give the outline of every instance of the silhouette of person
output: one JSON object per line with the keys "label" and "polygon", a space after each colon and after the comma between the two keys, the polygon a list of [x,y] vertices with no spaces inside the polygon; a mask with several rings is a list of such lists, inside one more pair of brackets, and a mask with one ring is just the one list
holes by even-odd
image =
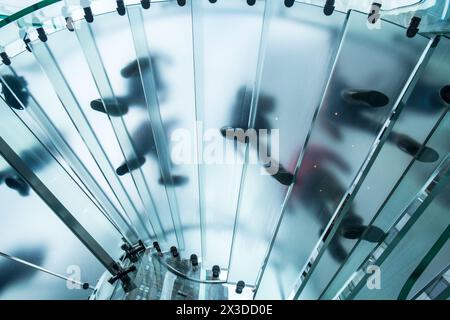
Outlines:
{"label": "silhouette of person", "polygon": [[[158,155],[153,133],[149,122],[145,121],[136,129],[132,135],[131,139],[135,148],[136,158],[132,156],[128,157],[128,161],[123,162],[116,170],[116,173],[121,176],[139,168],[146,162],[145,156],[148,155],[158,160]],[[161,176],[158,180],[159,184],[171,183],[175,186],[180,186],[188,182],[188,178],[180,175],[172,175],[172,182],[164,182]],[[175,125],[175,121],[166,121],[165,126],[166,132]]]}
{"label": "silhouette of person", "polygon": [[[160,62],[168,59],[160,55],[155,55],[151,57],[151,66],[150,65],[148,59],[139,59],[131,62],[121,70],[121,76],[128,80],[127,86],[128,92],[124,97],[116,97],[117,104],[113,101],[105,99],[104,103],[106,104],[110,116],[121,116],[127,114],[131,106],[142,108],[146,108],[147,106],[141,80],[141,72],[144,72],[151,67],[155,84],[156,91],[158,92],[158,96],[159,102],[163,102],[167,97],[167,87],[163,80],[160,69]],[[102,99],[96,99],[91,102],[91,108],[102,113],[107,113],[104,105]]]}
{"label": "silhouette of person", "polygon": [[450,85],[445,85],[447,86],[442,87],[440,91],[440,96],[442,100],[443,101],[447,104],[447,108],[449,104],[450,106]]}
{"label": "silhouette of person", "polygon": [[[141,80],[141,73],[152,67],[152,70],[159,101],[161,102],[166,98],[167,90],[162,78],[158,64],[164,58],[160,56],[151,56],[152,66],[149,65],[148,59],[135,60],[130,63],[121,70],[121,76],[128,80],[128,92],[126,96],[116,98],[117,104],[110,101],[103,101],[107,106],[110,116],[124,116],[128,111],[130,106],[134,106],[146,109],[147,105]],[[157,148],[150,121],[144,121],[133,133],[131,139],[137,156],[129,155],[128,160],[123,163],[115,170],[120,177],[143,166],[146,161],[145,156],[149,155],[158,160]],[[161,176],[158,181],[160,184],[171,183],[175,186],[179,186],[185,184],[188,180],[187,176],[173,175],[170,182],[164,181]],[[105,107],[101,99],[91,100],[91,108],[100,112],[106,113]],[[165,121],[165,134],[176,123],[173,121]]]}
{"label": "silhouette of person", "polygon": [[17,77],[9,75],[5,75],[0,78],[1,86],[1,92],[7,104],[12,108],[19,110],[23,110],[28,104],[30,94],[27,89],[27,84],[26,80],[22,77]]}
{"label": "silhouette of person", "polygon": [[[27,266],[18,262],[8,260],[0,256],[0,294],[4,292],[11,286],[15,285],[20,281],[28,279],[32,277],[37,271],[37,270],[29,266]],[[32,263],[36,265],[42,265],[45,259],[45,253],[43,248],[20,248],[13,252],[11,256],[17,257],[25,261]]]}
{"label": "silhouette of person", "polygon": [[[50,159],[51,156],[48,154],[47,150],[40,145],[35,146],[23,151],[18,154],[19,156],[33,172],[43,169],[47,165],[49,164],[49,161],[41,159]],[[11,189],[15,190],[22,196],[28,196],[30,193],[30,187],[23,177],[14,169],[8,165],[8,168],[0,171],[0,184],[5,182],[5,185]]]}
{"label": "silhouette of person", "polygon": [[[237,130],[241,130],[246,131],[250,129],[249,124],[250,113],[252,98],[251,89],[246,87],[241,87],[238,91],[232,110],[229,125],[224,126],[220,129],[221,135],[225,138],[236,137],[232,134]],[[262,93],[259,94],[258,101],[257,110],[254,123],[251,129],[255,130],[258,139],[256,147],[256,152],[259,152],[260,143],[262,143],[260,136],[260,130],[267,130],[269,135],[272,128],[269,118],[270,114],[275,111],[275,99]],[[262,164],[266,169],[271,175],[271,176],[284,185],[290,185],[293,181],[293,175],[285,169],[282,165],[278,163],[276,159],[270,158],[269,164]],[[273,173],[268,170],[270,163],[273,167],[275,162],[278,169],[278,172]],[[271,155],[269,138],[265,150]],[[240,142],[248,143],[247,139],[245,141],[239,141]]]}
{"label": "silhouette of person", "polygon": [[[344,173],[350,170],[349,165],[338,155],[332,151],[324,147],[317,145],[310,145],[305,154],[296,178],[292,195],[292,199],[290,205],[300,204],[313,213],[322,226],[320,234],[324,231],[346,191],[345,187],[341,183],[333,171],[337,170]],[[374,226],[367,226],[363,225],[363,219],[355,213],[353,206],[351,206],[341,223],[336,236],[331,241],[329,245],[330,254],[336,261],[341,262],[346,258],[347,253],[341,242],[341,238],[352,239],[357,239],[364,236],[364,240],[372,242],[378,242],[384,237],[384,232],[380,229]]]}
{"label": "silhouette of person", "polygon": [[[376,118],[377,109],[386,108],[390,102],[390,98],[383,93],[375,90],[365,89],[349,89],[342,79],[338,79],[331,84],[324,101],[324,105],[326,116],[321,118],[326,129],[331,136],[338,140],[342,140],[342,135],[339,128],[343,126],[356,129],[376,136],[382,124]],[[404,134],[398,133],[393,130],[387,138],[388,142],[393,143],[401,150],[415,157],[417,161],[424,162],[434,162],[438,160],[439,156],[436,151],[431,148],[424,146],[410,137]],[[337,102],[333,97],[335,92],[340,93],[340,98]],[[436,109],[431,107],[427,109],[424,108],[421,112],[432,112]],[[436,92],[435,96],[438,96]]]}
{"label": "silhouette of person", "polygon": [[[27,81],[22,77],[18,77],[7,75],[0,78],[0,82],[2,87],[1,91],[5,101],[10,107],[18,110],[22,110],[27,107],[30,95],[27,89]],[[28,196],[30,192],[30,187],[24,179],[11,167],[0,172],[0,184],[3,183],[10,188],[17,191],[22,196]],[[33,171],[41,169],[45,166],[44,162],[37,159],[49,157],[45,154],[40,157],[36,155],[43,152],[41,145],[36,147],[20,152],[19,156]]]}

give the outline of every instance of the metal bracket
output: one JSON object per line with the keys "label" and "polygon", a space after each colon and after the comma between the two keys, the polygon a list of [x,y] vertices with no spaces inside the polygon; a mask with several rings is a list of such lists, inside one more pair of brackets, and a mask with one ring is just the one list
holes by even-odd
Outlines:
{"label": "metal bracket", "polygon": [[115,263],[113,267],[116,271],[114,275],[107,281],[111,284],[114,284],[117,280],[121,280],[122,284],[122,286],[125,292],[129,292],[136,288],[136,285],[134,284],[128,274],[134,272],[138,269],[133,265],[129,267],[124,269],[117,263]]}
{"label": "metal bracket", "polygon": [[143,252],[147,249],[141,239],[136,244],[132,245],[125,243],[121,246],[122,250],[126,251],[124,257],[123,255],[123,260],[128,259],[133,263],[138,261],[139,255],[139,254]]}

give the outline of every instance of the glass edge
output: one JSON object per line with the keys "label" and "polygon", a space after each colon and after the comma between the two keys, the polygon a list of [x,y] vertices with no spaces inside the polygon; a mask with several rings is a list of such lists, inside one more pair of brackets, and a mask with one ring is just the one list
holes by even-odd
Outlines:
{"label": "glass edge", "polygon": [[31,13],[44,8],[58,2],[60,2],[63,0],[43,0],[27,7],[7,17],[0,21],[0,29],[15,21],[16,21]]}

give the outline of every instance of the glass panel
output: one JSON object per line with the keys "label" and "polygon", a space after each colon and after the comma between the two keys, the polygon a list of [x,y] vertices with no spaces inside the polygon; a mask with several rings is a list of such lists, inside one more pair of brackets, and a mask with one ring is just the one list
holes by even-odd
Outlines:
{"label": "glass panel", "polygon": [[[440,121],[447,111],[446,106],[440,95],[440,90],[450,81],[450,57],[448,53],[450,49],[450,40],[443,38],[436,49],[432,53],[429,61],[408,100],[394,127],[365,180],[353,201],[353,211],[359,216],[353,223],[360,225],[360,233],[365,230],[365,226],[369,225],[376,212],[388,198],[393,190],[410,167],[415,156],[418,162],[434,164],[438,163],[440,154],[432,148],[425,148],[422,152],[418,152],[421,146]],[[343,261],[339,261],[333,258],[332,252],[329,247],[322,257],[320,263],[314,272],[300,299],[317,299]],[[349,239],[339,235],[334,237],[334,241],[340,244],[345,258],[360,238]],[[378,228],[368,228],[368,236],[361,241],[377,242],[375,237],[383,235]]]}
{"label": "glass panel", "polygon": [[[76,153],[80,159],[116,205],[119,204],[125,213],[132,215],[136,209],[124,187],[113,170],[109,158],[114,159],[113,155],[117,153],[117,144],[111,143],[101,145],[97,138],[103,136],[94,132],[74,95],[56,63],[49,55],[47,47],[41,43],[36,43],[36,48],[42,59],[47,61],[41,61],[44,65],[43,69],[50,74],[53,84],[49,81],[41,71],[32,54],[25,52],[13,58],[13,66],[9,69],[2,69],[3,78],[12,75],[19,78],[12,81],[19,84],[13,90],[17,97],[22,97],[24,89],[28,95],[23,98],[29,98],[26,104],[30,103],[30,108],[37,106],[44,110],[50,121]],[[100,118],[95,127],[105,135],[110,129]],[[72,66],[72,59],[68,59],[60,66]],[[61,101],[55,93],[55,88],[61,95]],[[88,87],[83,91],[95,90],[95,87]],[[66,59],[71,56],[64,51]],[[80,81],[77,85],[83,85],[84,81]],[[109,190],[109,186],[113,186],[113,191]],[[82,68],[82,61],[77,60]],[[58,33],[50,35],[53,38]],[[66,47],[61,46],[61,51]],[[136,228],[140,226],[135,223]],[[44,123],[39,124],[45,127]]]}
{"label": "glass panel", "polygon": [[[404,29],[386,22],[383,29],[368,29],[367,24],[367,15],[352,11],[349,15],[346,28],[335,64],[314,126],[309,141],[299,162],[299,168],[296,181],[285,210],[269,264],[282,264],[283,286],[289,292],[299,275],[300,268],[306,264],[316,245],[330,222],[338,206],[344,199],[346,194],[359,179],[359,172],[366,160],[370,159],[372,150],[385,123],[391,116],[408,85],[409,81],[430,41],[423,37],[408,38],[404,36]],[[358,220],[358,215],[350,209],[344,221]],[[341,259],[343,250],[337,245],[333,253],[335,259]],[[395,70],[395,76],[385,76]],[[271,292],[266,289],[259,292]],[[296,165],[296,158],[291,162]]]}
{"label": "glass panel", "polygon": [[[344,14],[338,12],[330,17],[324,17],[322,8],[305,4],[297,4],[290,9],[281,4],[268,23],[267,40],[264,63],[262,69],[257,111],[254,128],[272,130],[270,138],[270,160],[274,169],[279,166],[278,173],[272,176],[259,164],[249,163],[245,178],[245,183],[241,191],[238,226],[234,243],[230,269],[230,281],[244,280],[247,284],[253,284],[263,263],[264,255],[267,251],[289,185],[292,180],[292,173],[290,181],[282,181],[288,170],[292,170],[308,135],[313,117],[320,102],[345,18]],[[258,148],[264,149],[262,137]],[[309,43],[305,48],[304,43]],[[274,130],[278,130],[278,136]]]}
{"label": "glass panel", "polygon": [[[449,254],[450,250],[450,243],[449,239],[450,227],[448,226],[446,230],[442,233],[440,238],[434,243],[432,248],[427,253],[416,267],[416,270],[420,270],[421,274],[419,278],[415,278],[413,273],[409,275],[408,284],[411,283],[410,287],[406,288],[406,289],[410,290],[406,298],[401,297],[400,293],[396,299],[415,299],[422,291],[422,289],[431,289],[427,286],[436,279],[439,279],[440,285],[432,290],[427,290],[433,298],[435,298],[444,284],[448,287],[448,283],[444,277],[445,273],[449,270],[450,266],[449,262],[450,260]],[[402,291],[407,283],[403,284]],[[422,267],[426,267],[423,271]]]}
{"label": "glass panel", "polygon": [[[161,76],[159,69],[153,61],[153,47],[150,53],[145,29],[143,16],[141,6],[133,6],[128,8],[128,17],[133,39],[137,60],[137,69],[142,85],[144,98],[142,102],[146,105],[154,141],[154,147],[160,169],[160,182],[164,185],[172,220],[172,226],[178,247],[183,251],[185,246],[184,239],[182,234],[178,203],[174,187],[176,178],[172,177],[171,168],[171,161],[169,147],[167,143],[168,140],[161,115],[159,100],[165,98],[165,96],[157,93],[157,88],[161,88]],[[176,7],[175,1],[171,3]]]}
{"label": "glass panel", "polygon": [[[14,57],[14,66],[8,67],[3,66],[0,70],[3,79],[2,88],[4,98],[12,108],[17,109],[20,116],[23,116],[22,108],[34,118],[43,129],[50,129],[45,123],[41,122],[40,110],[44,111],[50,122],[60,132],[62,136],[69,144],[89,170],[93,174],[108,193],[110,198],[114,200],[114,194],[108,190],[107,185],[97,168],[79,135],[76,129],[72,124],[68,115],[61,106],[60,102],[55,94],[51,85],[36,65],[32,55],[26,52]],[[15,101],[19,99],[20,103]]]}
{"label": "glass panel", "polygon": [[[80,41],[88,57],[98,56],[103,66],[103,71],[93,70],[94,74],[105,73],[109,81],[106,85],[102,85],[102,98],[107,105],[113,99],[118,105],[118,111],[122,110],[120,115],[123,122],[119,125],[124,126],[118,136],[122,146],[130,145],[124,151],[129,163],[136,163],[132,166],[131,174],[135,176],[139,174],[146,178],[145,184],[153,198],[145,201],[147,206],[154,206],[154,208],[149,208],[148,212],[154,212],[155,216],[152,220],[152,225],[161,230],[159,234],[165,233],[167,240],[167,245],[178,245],[172,218],[172,209],[169,204],[164,182],[161,177],[161,170],[153,132],[150,124],[146,101],[140,72],[139,63],[134,47],[132,35],[128,19],[123,19],[114,12],[96,17],[96,23],[90,24],[83,23],[84,29],[77,30]],[[92,49],[92,45],[87,43],[88,37],[93,37],[97,49],[95,53]],[[122,43],[120,51],[111,52],[111,48],[118,42]],[[112,121],[117,121],[117,116],[110,114]],[[115,168],[123,168],[126,164],[120,164]],[[113,26],[119,31],[111,32]],[[123,177],[130,176],[125,171]],[[126,140],[131,139],[131,144]]]}
{"label": "glass panel", "polygon": [[[26,197],[6,185],[5,180],[16,172],[0,156],[0,175],[1,179],[0,196],[2,203],[2,209],[0,213],[0,251],[40,266],[49,270],[74,279],[79,275],[82,282],[88,282],[91,286],[95,285],[104,268],[81,243],[62,223],[38,196],[31,189]],[[93,291],[78,289],[71,289],[65,281],[16,262],[10,261],[0,255],[0,299],[86,299]]]}
{"label": "glass panel", "polygon": [[242,146],[236,147],[236,153],[232,152],[231,157],[235,156],[239,161],[224,161],[223,149],[225,144],[228,150],[233,150],[234,141],[224,140],[219,130],[226,125],[246,127],[249,119],[251,98],[255,79],[262,30],[265,1],[256,1],[255,6],[250,6],[243,0],[222,1],[212,4],[207,0],[192,2],[196,103],[197,135],[199,139],[198,147],[200,202],[200,209],[202,216],[202,244],[204,264],[207,268],[217,264],[224,269],[228,266],[242,167]]}
{"label": "glass panel", "polygon": [[[164,236],[161,227],[159,219],[156,213],[156,209],[145,179],[142,172],[139,168],[140,163],[121,114],[120,106],[112,91],[109,80],[92,35],[89,25],[84,20],[76,24],[76,31],[80,44],[89,66],[86,75],[88,75],[89,68],[98,90],[86,103],[90,105],[90,109],[86,112],[92,116],[95,114],[98,117],[107,118],[106,112],[113,128],[113,132],[120,144],[121,154],[114,166],[117,173],[120,168],[137,168],[130,175],[122,176],[121,180],[124,182],[131,180],[137,191],[137,197],[134,201],[144,205],[144,212],[138,217],[141,224],[146,226],[146,230],[156,230],[156,234],[162,242]],[[102,111],[98,110],[99,106]]]}
{"label": "glass panel", "polygon": [[419,32],[423,34],[426,33],[444,33],[450,29],[450,9],[448,1],[426,1],[420,6],[413,6],[408,9],[383,12],[383,18],[406,27],[406,28],[410,25],[412,17],[420,17]]}
{"label": "glass panel", "polygon": [[[93,199],[99,203],[103,210],[118,226],[122,233],[132,244],[138,240],[136,232],[129,222],[127,217],[122,214],[116,207],[98,181],[94,178],[73,149],[51,121],[42,108],[27,89],[25,80],[21,86],[22,78],[16,74],[12,68],[2,68],[1,72],[4,76],[0,75],[3,97],[8,103],[13,111],[35,134],[39,140],[43,142],[56,158],[64,161],[59,161],[64,166],[66,160],[70,166],[65,167],[66,170],[83,188]],[[14,92],[20,85],[22,94],[18,97]]]}
{"label": "glass panel", "polygon": [[[24,125],[14,114],[1,98],[0,100],[0,111],[3,121],[0,127],[0,135],[6,142],[33,171],[37,176],[78,221],[107,252],[112,257],[118,257],[120,253],[120,247],[121,235],[105,217],[99,209],[55,160],[48,151]],[[29,191],[29,186],[17,173],[5,172],[12,179],[7,183],[21,194],[26,195]]]}
{"label": "glass panel", "polygon": [[[175,190],[184,241],[186,257],[194,253],[200,256],[201,252],[199,200],[198,193],[197,167],[192,158],[196,151],[194,143],[195,121],[195,105],[192,32],[191,4],[189,0],[184,7],[180,7],[175,0],[159,3],[152,3],[151,9],[143,10],[135,8],[129,11],[130,20],[137,10],[142,13],[145,30],[146,40],[138,40],[138,32],[134,35],[135,42],[147,43],[152,60],[152,72],[156,87],[156,95],[160,113],[166,136],[161,138],[161,127],[159,131],[160,139],[167,139],[160,149],[166,149],[172,151],[172,163],[169,162],[171,175],[167,178],[167,158],[166,160],[166,176],[165,181],[170,180],[165,185],[172,199]],[[141,74],[146,75],[151,71],[141,66]],[[133,25],[133,29],[138,31],[143,28],[140,24]],[[162,162],[162,155],[157,155]],[[175,200],[170,201],[176,205]],[[133,22],[139,22],[135,18]],[[176,152],[181,149],[180,154]],[[157,119],[159,115],[154,115]]]}
{"label": "glass panel", "polygon": [[[96,90],[91,79],[91,86],[84,87],[85,83],[89,83],[90,75],[86,67],[85,72],[73,73],[74,60],[68,60],[68,54],[58,54],[62,52],[56,49],[64,48],[60,44],[68,39],[62,32],[58,32],[51,35],[46,43],[38,42],[32,44],[32,50],[33,54],[51,82],[57,95],[89,148],[95,151],[94,153],[100,157],[95,159],[101,163],[101,169],[109,173],[108,182],[116,183],[119,190],[119,195],[123,195],[130,206],[127,211],[133,213],[136,209],[136,202],[135,197],[130,197],[131,190],[133,190],[131,181],[126,184],[122,183],[118,178],[115,172],[111,172],[111,160],[105,155],[104,146],[110,143],[100,142],[99,137],[93,129],[94,125],[89,122],[81,106],[86,106],[90,96],[90,90]],[[78,58],[82,58],[77,49],[73,50],[74,58],[78,53]],[[78,60],[81,69],[85,65],[82,61]],[[139,219],[135,224],[140,227],[141,222]],[[73,83],[78,84],[81,88],[73,85]],[[74,48],[78,48],[73,41]],[[74,74],[81,78],[75,78]],[[86,95],[83,93],[87,91]]]}
{"label": "glass panel", "polygon": [[[415,161],[410,168],[402,178],[392,194],[380,208],[370,224],[375,226],[386,232],[390,229],[399,216],[402,211],[406,206],[408,202],[421,188],[425,179],[437,168],[437,166],[450,151],[450,145],[448,139],[450,132],[450,114],[447,112],[446,116],[440,123],[427,143],[427,147],[436,151],[439,155],[438,161],[431,163],[427,163]],[[371,251],[375,248],[376,244],[365,241],[359,241],[352,251],[348,259],[335,276],[322,297],[325,299],[329,299],[333,298],[351,276],[353,272],[357,269],[366,258]],[[413,92],[412,99],[417,96]]]}
{"label": "glass panel", "polygon": [[[367,286],[363,286],[354,299],[397,299],[401,289],[417,266],[443,232],[447,229],[445,236],[448,240],[449,233],[450,217],[448,213],[448,209],[450,205],[450,183],[447,181],[446,185],[426,209],[419,218],[381,264],[375,263],[380,267],[381,281],[381,285],[379,289],[375,290],[369,290]],[[447,265],[450,258],[450,250],[443,251],[450,246],[444,246],[433,260],[434,264],[429,265],[425,273],[420,276],[417,280],[416,284],[426,284]],[[410,292],[409,297],[413,296],[417,289],[421,289],[417,287]]]}

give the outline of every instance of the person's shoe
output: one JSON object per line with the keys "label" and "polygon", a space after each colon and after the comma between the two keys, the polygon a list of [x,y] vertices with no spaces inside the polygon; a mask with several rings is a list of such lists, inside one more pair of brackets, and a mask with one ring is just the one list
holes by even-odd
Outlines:
{"label": "person's shoe", "polygon": [[[289,186],[294,182],[295,178],[293,174],[289,172],[281,166],[280,166],[278,170],[275,174],[271,174],[271,176],[283,185],[288,186]],[[268,169],[265,165],[266,170]]]}
{"label": "person's shoe", "polygon": [[142,71],[143,70],[148,69],[150,65],[148,59],[146,58],[142,58],[138,60],[135,60],[130,63],[121,70],[121,76],[125,78],[129,78],[135,76],[139,76],[140,74],[140,67]]}
{"label": "person's shoe", "polygon": [[19,77],[7,75],[3,77],[3,80],[0,80],[1,87],[4,98],[8,105],[13,108],[18,110],[22,110],[28,106],[29,94],[27,87],[27,82],[23,77]]}
{"label": "person's shoe", "polygon": [[362,235],[366,229],[366,226],[361,225],[358,225],[354,226],[343,226],[341,232],[343,237],[347,239],[351,239],[352,240],[361,238]]}
{"label": "person's shoe", "polygon": [[421,144],[409,137],[402,134],[400,134],[395,137],[396,144],[400,149],[411,156],[415,156],[417,161],[425,163],[433,163],[439,159],[439,154],[433,149],[426,146],[421,149]]}
{"label": "person's shoe", "polygon": [[419,153],[416,158],[417,161],[424,163],[432,163],[436,162],[439,158],[439,154],[433,149],[429,147],[425,146]]}
{"label": "person's shoe", "polygon": [[98,99],[91,101],[90,105],[93,110],[107,114],[114,117],[122,116],[128,113],[128,106],[123,104],[118,104],[108,103],[106,100],[105,103],[107,106],[108,112],[107,112],[103,103],[101,99]]}
{"label": "person's shoe", "polygon": [[189,181],[189,178],[185,176],[175,175],[173,176],[172,177],[171,182],[167,183],[167,184],[164,182],[162,177],[159,178],[158,183],[161,185],[168,185],[176,187],[184,185]]}
{"label": "person's shoe", "polygon": [[145,157],[141,156],[139,157],[131,162],[132,163],[125,163],[120,166],[116,169],[116,174],[120,176],[122,176],[128,173],[141,167],[145,162]]}
{"label": "person's shoe", "polygon": [[30,191],[30,187],[29,186],[22,178],[18,177],[7,177],[5,180],[5,184],[10,188],[17,191],[21,196],[28,196]]}
{"label": "person's shoe", "polygon": [[357,226],[344,226],[342,229],[342,236],[347,239],[353,239],[351,240],[362,239],[368,241],[372,243],[379,243],[384,238],[385,234],[381,229],[375,226],[355,225]]}
{"label": "person's shoe", "polygon": [[447,85],[442,88],[441,87],[440,94],[441,98],[446,104],[450,104],[450,85]]}
{"label": "person's shoe", "polygon": [[389,102],[389,98],[384,94],[378,91],[372,90],[345,90],[342,94],[344,100],[354,103],[363,103],[371,107],[377,108],[386,106]]}
{"label": "person's shoe", "polygon": [[379,243],[383,240],[386,235],[386,234],[383,230],[378,227],[372,225],[366,228],[367,229],[363,236],[363,239],[369,242],[374,243]]}

